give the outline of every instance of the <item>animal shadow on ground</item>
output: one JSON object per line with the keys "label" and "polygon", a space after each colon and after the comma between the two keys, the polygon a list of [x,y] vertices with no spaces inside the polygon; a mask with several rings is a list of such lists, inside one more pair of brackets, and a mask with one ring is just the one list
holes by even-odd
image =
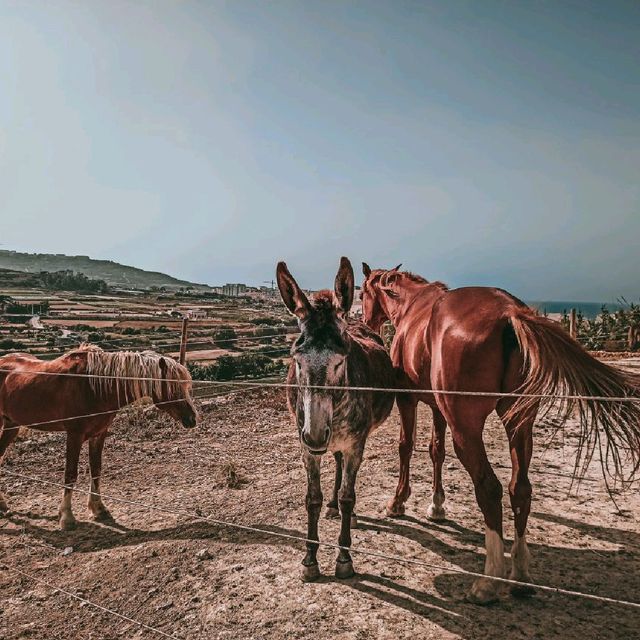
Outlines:
{"label": "animal shadow on ground", "polygon": [[[460,573],[434,567],[435,578],[425,575],[422,589],[409,586],[392,571],[376,575],[366,571],[367,556],[354,554],[356,568],[364,571],[347,580],[338,580],[331,575],[322,575],[318,584],[338,583],[394,607],[419,616],[466,640],[484,637],[571,638],[582,639],[592,637],[597,627],[597,638],[640,638],[636,609],[540,591],[530,599],[511,598],[506,585],[499,603],[490,607],[480,607],[467,603],[463,598],[473,579]],[[536,517],[547,522],[572,528],[581,533],[616,545],[621,548],[605,551],[531,544],[533,580],[543,584],[632,601],[640,590],[640,533],[587,524],[551,514],[535,513]],[[21,528],[2,530],[4,535],[15,536],[17,543],[24,534],[58,549],[71,544],[77,554],[142,544],[151,541],[217,539],[224,533],[223,544],[258,544],[285,546],[300,552],[302,543],[259,533],[236,532],[204,522],[189,522],[158,530],[131,529],[114,523],[105,525],[81,521],[74,532],[64,532],[34,524],[37,519],[53,521],[56,517],[14,511],[8,520]],[[477,572],[482,570],[484,554],[450,545],[440,539],[438,534],[445,533],[461,543],[482,547],[483,534],[453,522],[432,523],[408,516],[393,520],[359,515],[360,528],[404,537],[462,569]],[[268,532],[304,537],[304,532],[284,527],[255,524]],[[439,566],[443,560],[431,560],[427,554],[419,560]],[[355,531],[354,548],[359,546]],[[313,584],[303,587],[313,589]]]}

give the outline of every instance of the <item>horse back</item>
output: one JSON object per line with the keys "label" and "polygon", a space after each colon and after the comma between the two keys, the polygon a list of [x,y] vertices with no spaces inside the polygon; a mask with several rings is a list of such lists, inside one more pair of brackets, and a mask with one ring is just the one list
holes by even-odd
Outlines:
{"label": "horse back", "polygon": [[526,306],[521,301],[501,289],[486,287],[468,287],[448,291],[434,308],[427,334],[427,339],[431,356],[431,381],[435,388],[501,391],[507,370],[513,369],[512,360],[521,358],[509,319],[516,310]]}

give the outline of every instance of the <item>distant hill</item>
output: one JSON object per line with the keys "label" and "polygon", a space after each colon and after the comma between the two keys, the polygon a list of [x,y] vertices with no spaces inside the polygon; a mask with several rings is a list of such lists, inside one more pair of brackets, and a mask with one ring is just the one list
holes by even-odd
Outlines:
{"label": "distant hill", "polygon": [[30,273],[51,272],[66,270],[83,273],[90,278],[103,280],[112,286],[130,288],[149,288],[154,286],[172,288],[188,287],[208,289],[208,285],[193,283],[175,278],[164,273],[147,271],[108,260],[97,260],[84,256],[69,256],[62,254],[54,254],[24,253],[6,250],[0,250],[0,268]]}

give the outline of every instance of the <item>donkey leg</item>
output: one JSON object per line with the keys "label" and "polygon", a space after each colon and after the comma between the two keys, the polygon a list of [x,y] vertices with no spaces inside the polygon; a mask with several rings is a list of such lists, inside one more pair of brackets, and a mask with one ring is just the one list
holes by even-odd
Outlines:
{"label": "donkey leg", "polygon": [[400,468],[399,478],[395,496],[387,503],[386,510],[387,515],[391,517],[403,516],[405,512],[405,503],[411,494],[410,481],[410,462],[414,446],[417,406],[417,402],[412,393],[402,393],[397,395],[397,401],[401,422],[401,429],[399,446]]}
{"label": "donkey leg", "polygon": [[66,460],[64,481],[65,485],[62,502],[59,510],[60,522],[59,522],[61,530],[71,530],[76,527],[77,522],[72,512],[72,499],[73,487],[77,479],[79,456],[83,441],[83,434],[76,432],[67,431],[66,450]]}
{"label": "donkey leg", "polygon": [[355,503],[355,483],[358,470],[362,460],[363,450],[360,448],[352,452],[344,453],[344,460],[343,481],[340,491],[339,500],[341,515],[341,529],[339,537],[339,544],[341,548],[337,557],[335,573],[336,577],[343,579],[353,577],[354,573],[352,560],[348,549],[351,545],[351,520]]}
{"label": "donkey leg", "polygon": [[[315,456],[309,453],[305,450],[302,457],[307,474],[307,485],[306,506],[308,521],[307,536],[308,540],[319,540],[318,533],[318,522],[322,506],[322,502],[323,498],[321,490],[320,477],[320,456]],[[303,566],[302,580],[306,582],[310,582],[316,580],[320,575],[317,559],[317,553],[319,545],[312,542],[307,542],[306,545],[307,552],[302,562]]]}
{"label": "donkey leg", "polygon": [[339,513],[338,494],[342,481],[342,474],[343,456],[341,452],[334,452],[334,458],[336,467],[335,472],[335,479],[332,498],[327,505],[326,514],[326,518],[338,518],[340,514]]}
{"label": "donkey leg", "polygon": [[[531,506],[532,489],[528,474],[533,445],[532,430],[537,410],[537,406],[524,418],[517,416],[505,422],[505,428],[509,437],[510,451],[512,466],[512,474],[509,486],[510,501],[514,517],[515,528],[514,541],[511,552],[512,567],[510,578],[524,582],[531,582],[529,571],[530,554],[526,539],[526,528]],[[532,586],[519,586],[513,585],[510,592],[517,597],[531,596],[536,592]],[[498,412],[502,417],[506,412],[507,408],[499,405]]]}
{"label": "donkey leg", "polygon": [[442,480],[442,469],[445,458],[445,443],[446,421],[443,415],[437,408],[433,408],[433,423],[431,441],[429,449],[433,465],[433,488],[432,501],[427,510],[427,514],[428,518],[434,521],[442,521],[446,519],[446,513],[443,506],[445,499],[445,495]]}
{"label": "donkey leg", "polygon": [[[2,432],[0,436],[0,466],[2,463],[7,451],[17,436],[19,431],[19,429],[14,425],[5,420]],[[9,511],[8,504],[4,495],[0,490],[0,513],[5,513]]]}
{"label": "donkey leg", "polygon": [[91,480],[90,485],[90,492],[88,502],[88,507],[93,514],[95,520],[100,521],[108,521],[113,519],[110,513],[102,501],[100,493],[100,488],[103,447],[107,432],[105,431],[99,435],[94,437],[89,440],[89,459]]}
{"label": "donkey leg", "polygon": [[[484,571],[485,575],[504,578],[505,569],[504,562],[504,546],[502,534],[502,487],[488,461],[480,430],[472,435],[465,433],[461,435],[450,422],[454,439],[454,448],[458,457],[470,475],[474,484],[476,499],[484,517],[486,527],[485,532],[486,557]],[[467,598],[472,603],[485,605],[497,601],[499,583],[489,578],[479,578],[473,584]]]}

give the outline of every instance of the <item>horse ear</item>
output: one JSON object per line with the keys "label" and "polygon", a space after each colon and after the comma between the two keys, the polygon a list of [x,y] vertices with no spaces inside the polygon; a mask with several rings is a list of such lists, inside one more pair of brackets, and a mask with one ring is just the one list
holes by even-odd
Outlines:
{"label": "horse ear", "polygon": [[335,279],[335,294],[340,308],[346,317],[348,314],[353,302],[354,296],[355,280],[352,266],[347,257],[341,257],[340,266]]}
{"label": "horse ear", "polygon": [[398,271],[402,265],[402,262],[395,267],[394,268],[389,270],[390,273]]}
{"label": "horse ear", "polygon": [[311,313],[311,306],[307,297],[290,273],[285,262],[282,261],[277,264],[276,276],[278,287],[283,301],[290,313],[296,316],[302,321]]}
{"label": "horse ear", "polygon": [[372,271],[368,264],[364,262],[363,261],[362,266],[363,273],[366,279],[370,277]]}

